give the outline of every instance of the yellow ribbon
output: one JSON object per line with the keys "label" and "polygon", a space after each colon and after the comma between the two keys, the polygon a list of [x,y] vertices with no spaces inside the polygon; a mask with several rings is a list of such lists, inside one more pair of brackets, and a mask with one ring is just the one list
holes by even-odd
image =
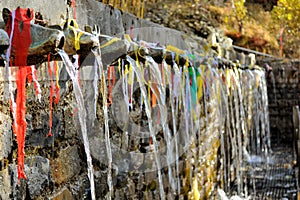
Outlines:
{"label": "yellow ribbon", "polygon": [[187,55],[186,57],[186,61],[185,66],[187,66],[188,68],[189,64],[189,60]]}
{"label": "yellow ribbon", "polygon": [[59,88],[60,88],[59,83],[59,65],[57,65],[55,74],[56,76],[56,87]]}
{"label": "yellow ribbon", "polygon": [[122,40],[119,38],[113,37],[115,38],[113,38],[101,46],[100,47],[100,48],[104,48],[114,43],[115,42]]}
{"label": "yellow ribbon", "polygon": [[[67,19],[69,20],[61,24],[62,27],[64,23],[68,23],[68,28],[72,30],[74,34],[74,43],[76,51],[80,49],[80,38],[83,34],[83,32],[81,31],[78,32],[79,27],[77,23],[74,19]],[[70,23],[73,22],[74,26],[71,26]]]}
{"label": "yellow ribbon", "polygon": [[260,80],[260,76],[256,74],[255,77],[256,88],[260,87],[259,86]]}
{"label": "yellow ribbon", "polygon": [[127,41],[131,43],[132,41],[129,35],[130,34],[125,34],[124,37]]}
{"label": "yellow ribbon", "polygon": [[217,96],[218,102],[220,105],[221,101],[221,84],[219,79],[217,82],[218,83],[217,88]]}
{"label": "yellow ribbon", "polygon": [[77,35],[77,32],[74,28],[75,40],[75,48],[77,52],[80,48],[80,38],[83,34],[83,32],[79,32]]}
{"label": "yellow ribbon", "polygon": [[197,175],[192,179],[194,179],[193,182],[192,187],[193,195],[193,199],[196,200],[200,200],[200,194],[198,186]]}
{"label": "yellow ribbon", "polygon": [[179,63],[179,55],[182,55],[186,53],[182,50],[176,47],[171,45],[167,45],[166,48],[167,50],[175,53],[176,55],[175,61],[178,63]]}
{"label": "yellow ribbon", "polygon": [[166,49],[173,52],[177,54],[184,54],[186,53],[182,50],[176,47],[171,45],[167,45]]}
{"label": "yellow ribbon", "polygon": [[229,97],[230,95],[231,81],[231,76],[230,69],[225,69],[226,84],[228,89],[227,91],[228,95]]}
{"label": "yellow ribbon", "polygon": [[129,73],[128,66],[126,63],[125,68],[124,75],[127,75]]}
{"label": "yellow ribbon", "polygon": [[136,58],[136,64],[139,68],[139,66],[138,53],[140,56],[139,50],[137,46],[134,46],[134,50]]}
{"label": "yellow ribbon", "polygon": [[201,76],[198,76],[196,82],[197,80],[197,85],[198,89],[197,96],[198,100],[197,98],[197,102],[199,102],[203,95],[203,80]]}
{"label": "yellow ribbon", "polygon": [[132,85],[133,83],[133,79],[132,74],[133,76],[132,72],[133,73],[132,65],[130,63],[129,69],[129,73],[128,84]]}
{"label": "yellow ribbon", "polygon": [[118,62],[118,69],[120,75],[121,73],[121,59],[119,57]]}

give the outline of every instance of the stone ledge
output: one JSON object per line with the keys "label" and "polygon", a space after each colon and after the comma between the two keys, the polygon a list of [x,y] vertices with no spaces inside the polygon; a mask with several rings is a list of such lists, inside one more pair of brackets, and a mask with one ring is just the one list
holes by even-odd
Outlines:
{"label": "stone ledge", "polygon": [[74,200],[74,199],[71,193],[68,188],[64,188],[62,189],[58,192],[52,196],[48,197],[49,200]]}

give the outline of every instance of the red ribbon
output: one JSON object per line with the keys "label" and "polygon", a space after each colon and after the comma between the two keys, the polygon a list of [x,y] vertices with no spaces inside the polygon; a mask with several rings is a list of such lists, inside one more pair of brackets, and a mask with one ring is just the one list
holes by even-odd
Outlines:
{"label": "red ribbon", "polygon": [[19,69],[16,76],[17,78],[16,83],[17,87],[16,110],[16,121],[17,127],[14,127],[15,133],[17,138],[18,148],[18,179],[22,178],[26,178],[26,176],[24,170],[24,165],[25,149],[24,151],[25,146],[25,142],[26,128],[27,125],[25,117],[26,115],[26,79],[27,71],[26,67],[19,67]]}
{"label": "red ribbon", "polygon": [[[15,12],[14,29],[13,37],[11,47],[12,45],[12,52],[15,56],[15,57],[14,61],[11,60],[14,66],[26,66],[27,64],[27,60],[28,52],[30,45],[32,42],[30,32],[30,21],[33,19],[34,13],[32,9],[18,8],[17,8]],[[8,24],[7,22],[6,30],[9,36],[11,34],[12,26],[12,17],[9,17]],[[30,14],[30,16],[27,15]]]}
{"label": "red ribbon", "polygon": [[72,5],[71,5],[73,9],[73,16],[74,14],[73,18],[76,19],[77,15],[76,17],[76,4],[75,0],[72,0]]}
{"label": "red ribbon", "polygon": [[49,111],[49,131],[47,136],[50,137],[52,136],[52,117],[53,103],[54,87],[54,85],[52,75],[53,72],[52,71],[50,63],[50,54],[48,54],[48,71],[50,79],[50,98],[49,102],[50,106]]}
{"label": "red ribbon", "polygon": [[[16,76],[17,95],[16,100],[16,114],[14,118],[13,131],[16,136],[18,145],[18,181],[22,178],[26,178],[24,168],[25,146],[26,125],[27,127],[26,118],[26,79],[28,72],[28,67],[24,67],[27,65],[27,59],[29,48],[31,43],[30,26],[30,22],[33,18],[34,14],[32,9],[17,8],[15,12],[14,26],[14,30],[11,47],[11,51],[14,56],[14,60],[10,59],[12,65],[19,66]],[[12,27],[12,16],[11,13],[6,27],[6,30],[9,36],[11,35]],[[12,107],[13,102],[10,102]],[[29,82],[31,79],[29,76]]]}

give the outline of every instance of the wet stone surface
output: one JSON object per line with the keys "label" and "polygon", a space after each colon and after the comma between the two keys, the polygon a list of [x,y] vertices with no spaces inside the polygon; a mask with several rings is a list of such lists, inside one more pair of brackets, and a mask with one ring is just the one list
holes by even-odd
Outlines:
{"label": "wet stone surface", "polygon": [[47,198],[50,200],[72,200],[74,199],[71,193],[68,188],[63,188],[62,190],[58,192],[54,195],[50,197]]}
{"label": "wet stone surface", "polygon": [[268,90],[268,99],[270,118],[270,122],[272,137],[272,142],[275,144],[285,143],[289,143],[293,141],[293,137],[292,112],[292,107],[298,105],[300,101],[299,84],[299,68],[300,64],[298,61],[285,63],[281,62],[268,62],[269,66],[272,67],[272,71],[269,71],[266,75],[267,84]]}
{"label": "wet stone surface", "polygon": [[81,163],[81,161],[79,157],[77,146],[69,146],[66,148],[59,151],[57,159],[50,160],[51,174],[51,180],[56,183],[61,184],[66,182],[73,177],[79,173],[81,169],[80,161]]}
{"label": "wet stone surface", "polygon": [[295,170],[295,159],[292,153],[294,151],[288,147],[275,147],[269,157],[261,159],[259,163],[257,162],[252,163],[247,166],[247,180],[249,184],[249,193],[252,199],[270,199],[279,200],[283,199],[296,200],[297,198],[297,184]]}
{"label": "wet stone surface", "polygon": [[35,157],[30,157],[26,158],[25,163],[26,163],[25,168],[25,172],[27,176],[26,183],[27,181],[27,186],[29,191],[30,197],[33,199],[41,194],[44,188],[45,189],[48,185],[49,187],[50,177],[50,164],[49,160],[40,156],[33,156]]}
{"label": "wet stone surface", "polygon": [[11,175],[9,173],[9,169],[7,168],[1,171],[0,172],[0,199],[9,199],[10,197],[11,191],[12,193],[11,188]]}
{"label": "wet stone surface", "polygon": [[0,142],[1,140],[0,147],[0,160],[4,159],[2,158],[8,157],[9,154],[11,150],[12,142],[12,135],[11,124],[11,120],[9,115],[5,114],[0,111]]}

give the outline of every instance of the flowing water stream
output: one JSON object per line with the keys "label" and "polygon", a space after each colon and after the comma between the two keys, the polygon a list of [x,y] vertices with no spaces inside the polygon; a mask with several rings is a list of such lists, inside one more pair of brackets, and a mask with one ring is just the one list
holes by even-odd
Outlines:
{"label": "flowing water stream", "polygon": [[108,172],[107,179],[109,190],[108,195],[107,193],[107,198],[110,199],[112,198],[113,189],[112,176],[112,155],[111,148],[110,137],[108,121],[108,112],[107,97],[107,93],[106,78],[105,73],[102,62],[101,57],[101,52],[100,48],[97,49],[92,51],[94,54],[99,67],[99,72],[101,79],[101,89],[103,105],[104,118],[105,138],[105,142],[107,154],[108,162]]}
{"label": "flowing water stream", "polygon": [[72,81],[74,93],[75,98],[77,103],[79,119],[83,141],[84,146],[87,159],[88,171],[88,176],[90,181],[91,195],[92,200],[95,200],[95,192],[94,177],[92,159],[90,152],[90,148],[89,141],[87,133],[86,120],[86,113],[83,96],[78,80],[78,75],[74,66],[68,56],[64,51],[61,50],[58,52],[62,59],[65,65],[67,71]]}
{"label": "flowing water stream", "polygon": [[[166,173],[170,193],[180,195],[183,191],[189,196],[210,196],[213,189],[218,169],[220,187],[226,191],[236,188],[236,194],[248,196],[248,184],[245,178],[244,168],[247,163],[256,162],[258,158],[266,158],[271,150],[266,81],[264,71],[258,68],[247,69],[236,66],[229,67],[220,66],[215,59],[206,61],[196,68],[186,65],[181,66],[175,61],[170,65],[164,60],[158,64],[151,56],[146,56],[144,64],[129,56],[118,61],[119,67],[120,86],[128,114],[139,106],[139,110],[144,111],[147,121],[156,168],[159,193],[160,200],[167,197],[163,180]],[[98,97],[98,91],[97,82],[100,77],[103,107],[106,151],[108,160],[107,179],[109,191],[106,196],[109,200],[114,198],[114,191],[112,169],[113,159],[110,133],[109,116],[110,109],[107,102],[106,72],[103,68],[101,60],[101,52],[93,50],[96,60],[94,65],[95,73],[93,84],[95,92],[94,115],[96,115],[96,101]],[[60,50],[60,54],[73,83],[75,96],[79,109],[79,118],[87,157],[88,171],[91,187],[92,198],[95,197],[93,174],[93,167],[90,153],[86,127],[86,116],[82,94],[73,64],[64,52]],[[139,97],[136,101],[134,82],[139,84]],[[183,174],[180,168],[180,161],[183,157],[185,161],[185,171]],[[207,190],[200,189],[202,182],[206,182]],[[160,131],[163,136],[158,136]],[[128,129],[124,132],[128,135]],[[163,170],[168,172],[162,174]],[[219,168],[216,163],[220,163]]]}
{"label": "flowing water stream", "polygon": [[[162,177],[161,172],[161,167],[160,160],[157,147],[158,145],[156,138],[155,130],[153,128],[153,123],[151,115],[150,106],[148,102],[149,101],[145,101],[145,109],[148,120],[149,130],[153,141],[155,160],[157,169],[159,186],[160,197],[161,199],[165,199],[165,193],[163,187]],[[142,75],[140,69],[136,65],[135,59],[134,61],[131,57],[127,56],[127,60],[131,65],[131,66],[133,69],[134,73],[136,73],[137,79],[138,82],[144,99],[147,99],[147,96],[145,84],[144,85]]]}
{"label": "flowing water stream", "polygon": [[[166,104],[166,93],[165,95],[166,90],[165,85],[162,80],[163,80],[161,76],[161,70],[163,69],[159,69],[158,64],[154,61],[152,57],[147,56],[146,59],[147,63],[149,64],[150,72],[152,75],[151,79],[151,83],[155,83],[154,84],[150,84],[149,86],[154,95],[157,100],[159,109],[160,123],[161,124],[165,140],[166,140],[167,156],[167,163],[168,169],[169,183],[172,189],[175,190],[175,182],[172,171],[172,163],[173,163],[175,159],[173,156],[173,143],[170,141],[172,140],[170,130],[168,126],[167,121],[168,114]],[[165,68],[167,73],[171,74],[167,72],[170,71],[166,68]]]}

